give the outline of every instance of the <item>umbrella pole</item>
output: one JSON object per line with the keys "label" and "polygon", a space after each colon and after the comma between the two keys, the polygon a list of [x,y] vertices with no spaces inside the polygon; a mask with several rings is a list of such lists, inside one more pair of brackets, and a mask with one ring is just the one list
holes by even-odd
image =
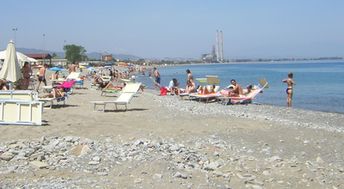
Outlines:
{"label": "umbrella pole", "polygon": [[9,90],[13,90],[13,84],[10,80],[8,84],[9,86]]}

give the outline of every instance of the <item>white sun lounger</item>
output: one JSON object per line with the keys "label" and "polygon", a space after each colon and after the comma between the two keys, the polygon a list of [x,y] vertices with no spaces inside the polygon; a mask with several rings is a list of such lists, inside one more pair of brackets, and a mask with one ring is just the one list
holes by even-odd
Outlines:
{"label": "white sun lounger", "polygon": [[93,107],[95,111],[98,104],[99,105],[103,106],[103,111],[105,111],[106,105],[109,104],[115,104],[117,111],[117,105],[123,105],[125,106],[125,110],[127,110],[127,106],[130,102],[131,100],[138,91],[140,89],[141,83],[127,83],[125,87],[123,88],[121,93],[119,97],[115,100],[111,101],[92,101],[90,102],[94,105]]}
{"label": "white sun lounger", "polygon": [[95,112],[96,110],[97,105],[99,105],[103,106],[103,109],[101,110],[105,111],[106,105],[109,104],[115,104],[116,108],[116,110],[118,109],[117,105],[123,105],[125,106],[125,110],[127,110],[127,106],[136,93],[122,93],[116,100],[112,101],[92,101],[90,102],[94,105],[93,108]]}
{"label": "white sun lounger", "polygon": [[72,72],[67,76],[66,80],[77,80],[80,76],[80,72]]}

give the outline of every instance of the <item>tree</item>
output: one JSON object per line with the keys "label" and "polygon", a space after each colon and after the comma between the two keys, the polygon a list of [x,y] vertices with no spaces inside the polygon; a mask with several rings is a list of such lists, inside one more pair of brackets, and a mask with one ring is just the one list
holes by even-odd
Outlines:
{"label": "tree", "polygon": [[55,53],[53,53],[52,56],[52,58],[58,58],[58,55]]}
{"label": "tree", "polygon": [[71,44],[73,45],[65,45],[63,48],[65,52],[65,58],[69,61],[67,62],[75,63],[86,59],[87,57],[85,53],[86,53],[86,51],[84,47],[75,45],[76,44]]}

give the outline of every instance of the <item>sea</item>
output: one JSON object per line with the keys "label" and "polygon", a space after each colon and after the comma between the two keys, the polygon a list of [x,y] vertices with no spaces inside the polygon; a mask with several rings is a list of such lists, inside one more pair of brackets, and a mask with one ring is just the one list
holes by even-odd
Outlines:
{"label": "sea", "polygon": [[[235,79],[242,87],[252,84],[258,84],[260,79],[265,79],[269,82],[269,86],[261,94],[260,93],[254,101],[258,103],[280,106],[286,106],[286,84],[281,81],[286,78],[289,72],[293,72],[295,84],[293,98],[293,107],[297,108],[328,112],[344,113],[344,60],[339,61],[319,61],[287,62],[247,63],[243,63],[237,64],[233,63],[223,64],[201,64],[158,67],[161,77],[161,85],[168,86],[169,81],[173,78],[179,79],[180,87],[185,88],[186,80],[186,69],[190,69],[194,78],[203,78],[207,75],[217,75],[220,80],[220,84],[221,88],[228,86],[231,79]],[[138,78],[149,86],[152,86],[152,80],[145,76],[141,75]],[[196,81],[196,85],[201,84]]]}

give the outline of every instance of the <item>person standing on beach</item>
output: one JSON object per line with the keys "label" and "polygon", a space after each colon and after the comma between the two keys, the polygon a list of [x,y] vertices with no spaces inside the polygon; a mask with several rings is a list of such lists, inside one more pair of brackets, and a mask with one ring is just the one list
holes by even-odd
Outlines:
{"label": "person standing on beach", "polygon": [[32,72],[29,62],[25,62],[23,67],[21,71],[23,75],[22,83],[21,85],[21,89],[26,90],[28,89],[30,83],[30,79]]}
{"label": "person standing on beach", "polygon": [[41,83],[42,81],[46,87],[47,86],[46,77],[45,79],[46,70],[48,67],[47,63],[46,65],[45,63],[44,66],[39,69],[38,78],[38,85],[36,90],[38,91]]}
{"label": "person standing on beach", "polygon": [[77,67],[75,63],[71,63],[73,64],[69,65],[69,70],[68,68],[69,74],[73,72],[76,72],[76,69]]}
{"label": "person standing on beach", "polygon": [[153,74],[155,78],[155,82],[159,85],[160,85],[161,79],[160,74],[157,68],[155,66],[153,69]]}
{"label": "person standing on beach", "polygon": [[185,88],[188,88],[188,84],[192,82],[191,80],[193,80],[193,76],[190,70],[191,69],[187,69],[186,71],[187,75],[186,86]]}
{"label": "person standing on beach", "polygon": [[187,81],[190,81],[192,79],[193,81],[193,76],[190,70],[191,69],[187,69],[186,71],[187,75]]}
{"label": "person standing on beach", "polygon": [[293,89],[293,87],[295,84],[295,83],[293,79],[293,73],[289,72],[291,73],[288,73],[288,78],[281,81],[287,84],[287,90],[286,88],[287,98],[287,106],[290,107],[292,106]]}

